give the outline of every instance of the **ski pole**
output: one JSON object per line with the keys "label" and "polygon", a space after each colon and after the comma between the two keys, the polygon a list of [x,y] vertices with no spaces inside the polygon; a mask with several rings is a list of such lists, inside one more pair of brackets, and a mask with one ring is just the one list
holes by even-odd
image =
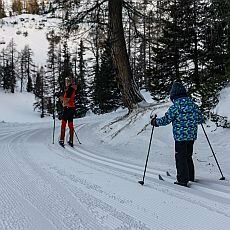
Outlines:
{"label": "ski pole", "polygon": [[76,129],[73,129],[76,137],[79,143],[80,145],[81,143],[79,139],[75,130]]}
{"label": "ski pole", "polygon": [[55,132],[55,116],[53,114],[53,142],[52,142],[54,145]]}
{"label": "ski pole", "polygon": [[54,145],[55,131],[56,125],[55,114],[55,110],[56,106],[55,101],[55,95],[53,100],[54,100],[53,114],[53,143]]}
{"label": "ski pole", "polygon": [[209,145],[213,155],[218,167],[222,177],[221,176],[220,180],[225,180],[225,177],[224,177],[219,164],[216,157],[213,149],[210,142],[205,130],[203,126],[203,124],[201,124],[203,130]]}
{"label": "ski pole", "polygon": [[[145,165],[143,179],[140,181],[138,181],[139,184],[144,185],[144,181],[147,167],[148,160],[151,146],[152,138],[154,129],[154,125],[153,124],[150,138],[149,144],[147,156]],[[155,117],[156,119],[156,114]]]}

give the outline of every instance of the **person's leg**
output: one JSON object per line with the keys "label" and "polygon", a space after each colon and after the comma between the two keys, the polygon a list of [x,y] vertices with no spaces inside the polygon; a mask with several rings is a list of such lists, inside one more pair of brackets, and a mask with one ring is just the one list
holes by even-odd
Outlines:
{"label": "person's leg", "polygon": [[68,112],[68,119],[69,135],[69,140],[68,142],[72,147],[73,145],[74,129],[73,122],[74,109],[70,108]]}
{"label": "person's leg", "polygon": [[187,143],[184,141],[175,141],[175,157],[176,163],[177,175],[177,179],[178,183],[185,184],[186,186],[189,180],[189,175],[187,159]]}
{"label": "person's leg", "polygon": [[69,143],[73,145],[73,140],[74,132],[73,121],[69,121],[71,122],[68,122],[69,130]]}
{"label": "person's leg", "polygon": [[194,181],[195,179],[195,174],[194,165],[192,157],[193,153],[193,149],[194,141],[188,141],[187,145],[188,155],[187,159],[189,174],[189,181]]}
{"label": "person's leg", "polygon": [[65,131],[66,127],[67,119],[66,109],[65,108],[62,115],[61,126],[61,130],[59,143],[62,145],[64,145],[65,135]]}
{"label": "person's leg", "polygon": [[61,130],[59,143],[64,145],[65,134],[66,124],[67,123],[66,120],[62,119],[61,126]]}

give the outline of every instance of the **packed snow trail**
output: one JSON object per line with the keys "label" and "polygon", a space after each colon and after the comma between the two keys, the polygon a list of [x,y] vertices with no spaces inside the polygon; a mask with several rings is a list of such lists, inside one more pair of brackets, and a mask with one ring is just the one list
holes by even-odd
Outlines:
{"label": "packed snow trail", "polygon": [[[0,229],[6,230],[11,229],[37,229],[41,230],[46,229],[90,229],[94,230],[113,229],[132,229],[153,230],[172,229],[182,230],[187,229],[200,230],[229,229],[230,223],[230,186],[228,181],[215,183],[204,179],[188,188],[173,185],[171,177],[163,182],[158,180],[158,175],[165,173],[160,170],[148,168],[144,187],[137,183],[142,176],[145,154],[138,164],[134,164],[126,158],[122,159],[120,155],[116,154],[120,149],[108,144],[102,145],[100,139],[95,132],[101,120],[87,122],[83,118],[76,128],[81,139],[82,145],[77,144],[76,139],[74,149],[68,146],[64,149],[56,143],[52,145],[52,123],[29,124],[9,123],[0,123],[0,170],[1,174],[0,181]],[[57,130],[55,140],[59,139]]]}

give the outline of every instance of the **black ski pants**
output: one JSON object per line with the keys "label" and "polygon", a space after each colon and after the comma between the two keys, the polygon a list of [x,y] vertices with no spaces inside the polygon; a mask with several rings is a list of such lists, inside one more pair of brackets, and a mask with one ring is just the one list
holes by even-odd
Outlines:
{"label": "black ski pants", "polygon": [[64,107],[63,113],[62,116],[62,120],[67,121],[65,122],[69,121],[67,122],[73,122],[73,118],[75,111],[75,109],[74,108]]}
{"label": "black ski pants", "polygon": [[192,157],[194,141],[175,141],[175,155],[177,174],[177,181],[181,183],[186,183],[189,181],[194,181],[194,166]]}

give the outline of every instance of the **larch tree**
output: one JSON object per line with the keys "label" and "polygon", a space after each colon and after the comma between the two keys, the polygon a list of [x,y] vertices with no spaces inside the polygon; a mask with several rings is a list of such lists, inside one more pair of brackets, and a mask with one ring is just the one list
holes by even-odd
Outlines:
{"label": "larch tree", "polygon": [[4,17],[6,17],[5,9],[4,6],[4,2],[1,0],[0,1],[0,19]]}
{"label": "larch tree", "polygon": [[126,105],[130,112],[136,107],[136,105],[144,99],[141,95],[133,76],[131,68],[127,51],[122,19],[123,0],[116,0],[118,1],[109,0],[109,28],[110,32],[109,37],[111,42],[112,48],[112,56],[114,67],[115,67],[116,77],[118,81],[119,88],[121,92],[123,97],[124,103]]}

